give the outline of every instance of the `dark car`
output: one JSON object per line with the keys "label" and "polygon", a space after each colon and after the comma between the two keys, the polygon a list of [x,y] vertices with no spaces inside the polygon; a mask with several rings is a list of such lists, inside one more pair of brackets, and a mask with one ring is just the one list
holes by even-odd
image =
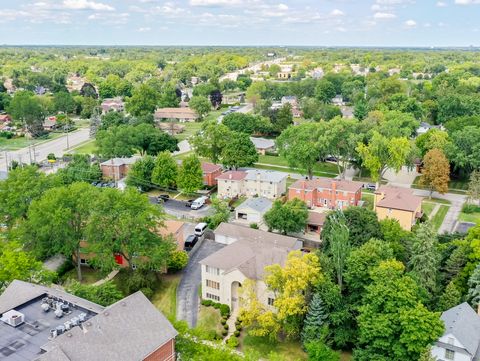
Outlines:
{"label": "dark car", "polygon": [[372,191],[376,191],[376,185],[374,184],[367,184],[365,188],[368,190]]}
{"label": "dark car", "polygon": [[193,199],[189,199],[191,200],[187,200],[185,203],[185,206],[189,208],[191,208],[191,206],[194,201]]}
{"label": "dark car", "polygon": [[187,250],[191,250],[195,245],[198,241],[198,236],[194,235],[189,235],[185,241],[184,245],[184,249]]}
{"label": "dark car", "polygon": [[162,194],[157,197],[158,201],[162,201],[165,202],[169,200],[170,198],[171,197],[167,194]]}

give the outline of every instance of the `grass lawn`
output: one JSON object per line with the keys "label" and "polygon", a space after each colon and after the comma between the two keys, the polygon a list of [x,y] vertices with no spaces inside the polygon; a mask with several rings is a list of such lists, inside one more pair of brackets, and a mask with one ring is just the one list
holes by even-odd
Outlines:
{"label": "grass lawn", "polygon": [[242,204],[247,198],[242,196],[243,197],[240,197],[234,201],[231,205],[231,206],[235,208]]}
{"label": "grass lawn", "polygon": [[[286,159],[280,156],[263,155],[259,155],[258,163],[266,164],[274,166],[287,167],[294,173],[295,169],[290,168]],[[338,169],[336,165],[328,162],[319,162],[314,166],[314,171],[322,173],[328,173],[331,175],[338,175]]]}
{"label": "grass lawn", "polygon": [[159,287],[155,291],[154,295],[152,297],[151,302],[170,320],[176,320],[176,293],[177,287],[180,281],[181,275],[179,274],[174,274],[172,275],[165,275],[162,277],[162,281]]}
{"label": "grass lawn", "polygon": [[434,203],[424,202],[422,204],[422,209],[425,214],[429,217],[432,211],[436,205]]}
{"label": "grass lawn", "polygon": [[[84,284],[92,284],[100,280],[106,276],[106,275],[98,270],[92,269],[94,268],[86,267],[82,266],[82,279],[81,283]],[[65,281],[74,280],[78,280],[77,275],[77,271],[75,268],[65,273],[66,274],[62,277]]]}
{"label": "grass lawn", "polygon": [[[468,180],[451,180],[449,183],[449,192],[452,193],[464,194],[468,188]],[[420,177],[422,176],[417,176],[414,181],[412,185],[412,188],[422,189],[426,189],[427,188],[421,185],[420,184]]]}
{"label": "grass lawn", "polygon": [[205,118],[204,120],[206,121],[213,120],[217,120],[218,117],[222,115],[220,114],[226,110],[226,108],[222,108],[220,109],[215,111],[211,111]]}
{"label": "grass lawn", "polygon": [[83,143],[77,147],[73,149],[74,152],[80,154],[88,154],[92,155],[96,152],[97,148],[96,149],[96,144],[95,140],[90,140],[88,141]]}
{"label": "grass lawn", "polygon": [[202,122],[187,122],[183,123],[178,123],[186,128],[184,130],[183,132],[176,135],[175,134],[175,138],[176,138],[180,141],[184,140],[195,134],[198,130],[200,130],[202,126]]}
{"label": "grass lawn", "polygon": [[53,140],[65,134],[63,133],[51,133],[46,136],[40,138],[34,139],[28,139],[24,137],[16,137],[11,139],[1,138],[0,136],[0,149],[5,150],[16,150],[50,140]]}
{"label": "grass lawn", "polygon": [[446,205],[441,205],[436,214],[432,217],[431,222],[434,227],[435,230],[438,230],[442,224],[445,217],[450,207]]}
{"label": "grass lawn", "polygon": [[284,361],[296,361],[307,360],[307,354],[303,351],[299,342],[284,341],[280,342],[271,342],[268,338],[249,336],[245,330],[241,333],[244,334],[241,351],[245,352],[250,351],[255,351],[261,355],[265,360],[269,360],[268,355],[273,352],[284,357]]}
{"label": "grass lawn", "polygon": [[480,212],[470,213],[466,214],[468,213],[461,212],[460,217],[459,215],[459,220],[463,222],[469,222],[473,223],[480,224]]}
{"label": "grass lawn", "polygon": [[362,199],[364,202],[364,207],[368,209],[373,210],[374,197],[375,196],[371,193],[362,192]]}
{"label": "grass lawn", "polygon": [[223,328],[220,322],[221,318],[220,311],[212,307],[200,306],[200,310],[198,316],[197,326],[195,328],[196,333],[200,335],[205,338],[212,339],[215,334],[221,334]]}

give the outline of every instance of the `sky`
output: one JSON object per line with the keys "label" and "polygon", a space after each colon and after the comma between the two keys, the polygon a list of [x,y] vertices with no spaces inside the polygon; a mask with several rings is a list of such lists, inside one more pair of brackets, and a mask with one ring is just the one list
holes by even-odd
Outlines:
{"label": "sky", "polygon": [[261,0],[179,0],[175,1],[153,0],[0,0],[0,44],[19,45],[231,45],[235,46],[252,45],[351,46],[480,46],[480,0],[285,0],[281,1]]}

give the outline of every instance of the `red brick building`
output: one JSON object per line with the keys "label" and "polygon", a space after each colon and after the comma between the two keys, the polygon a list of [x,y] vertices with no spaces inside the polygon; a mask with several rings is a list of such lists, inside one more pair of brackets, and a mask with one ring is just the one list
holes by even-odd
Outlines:
{"label": "red brick building", "polygon": [[130,168],[140,157],[132,157],[128,158],[113,158],[102,163],[100,165],[103,177],[106,179],[110,179],[118,181],[119,180],[125,178]]}
{"label": "red brick building", "polygon": [[203,175],[203,184],[210,187],[217,185],[217,181],[216,179],[222,172],[222,167],[219,165],[211,163],[206,162],[202,162],[201,164]]}
{"label": "red brick building", "polygon": [[290,186],[288,192],[288,199],[298,198],[305,202],[309,208],[319,207],[331,209],[343,209],[349,206],[357,206],[361,199],[363,183],[351,181],[325,178],[318,178],[311,180],[299,180]]}

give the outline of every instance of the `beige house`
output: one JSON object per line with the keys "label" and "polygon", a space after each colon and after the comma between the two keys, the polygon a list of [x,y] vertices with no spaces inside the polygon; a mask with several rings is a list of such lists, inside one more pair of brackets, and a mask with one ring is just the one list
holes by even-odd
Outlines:
{"label": "beige house", "polygon": [[388,219],[396,219],[404,230],[410,231],[412,227],[422,215],[421,205],[422,203],[422,198],[414,195],[411,189],[387,186],[382,186],[375,192],[374,199],[374,208],[379,220]]}
{"label": "beige house", "polygon": [[233,311],[241,306],[241,289],[246,280],[255,280],[255,291],[259,301],[268,306],[272,306],[275,298],[273,292],[268,290],[264,281],[264,268],[269,265],[277,264],[284,265],[289,253],[294,250],[298,250],[302,247],[301,242],[294,238],[231,224],[222,223],[217,229],[215,233],[223,236],[228,235],[231,242],[224,248],[209,256],[201,261],[202,293],[202,298],[229,305]]}
{"label": "beige house", "polygon": [[229,171],[224,173],[217,177],[218,187],[218,196],[221,198],[232,198],[240,196],[246,196],[251,197],[255,196],[264,197],[270,199],[275,199],[286,193],[286,181],[287,177],[284,173],[267,170],[256,170],[240,171]]}
{"label": "beige house", "polygon": [[173,120],[181,122],[192,122],[196,121],[199,117],[197,113],[194,110],[187,107],[181,108],[163,108],[157,109],[154,115],[155,120],[158,121]]}

